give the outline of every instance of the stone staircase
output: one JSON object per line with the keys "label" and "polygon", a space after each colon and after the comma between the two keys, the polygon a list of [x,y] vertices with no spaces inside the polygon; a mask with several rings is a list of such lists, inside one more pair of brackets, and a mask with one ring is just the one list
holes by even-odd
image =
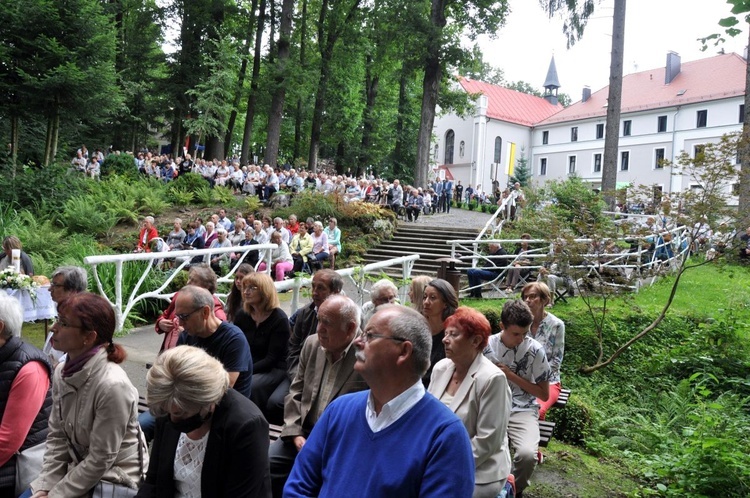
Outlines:
{"label": "stone staircase", "polygon": [[[396,230],[392,239],[382,242],[379,246],[372,248],[364,255],[364,264],[379,262],[388,259],[415,254],[420,254],[420,259],[415,262],[412,273],[414,275],[423,275],[436,276],[441,264],[436,259],[451,257],[451,246],[445,242],[452,240],[470,240],[477,237],[480,230],[450,227],[439,227],[401,222]],[[400,267],[394,267],[385,273],[400,277]],[[464,269],[470,267],[470,263],[457,264],[458,268]]]}

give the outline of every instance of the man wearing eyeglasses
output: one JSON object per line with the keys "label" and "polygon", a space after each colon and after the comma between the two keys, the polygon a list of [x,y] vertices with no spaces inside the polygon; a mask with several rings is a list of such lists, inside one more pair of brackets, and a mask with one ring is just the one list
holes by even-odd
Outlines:
{"label": "man wearing eyeglasses", "polygon": [[214,300],[212,295],[208,290],[195,286],[189,285],[182,288],[175,299],[175,318],[178,323],[184,329],[178,338],[177,345],[188,345],[198,347],[204,350],[222,363],[229,374],[230,386],[243,395],[250,399],[252,372],[252,359],[248,343],[243,333],[238,327],[215,316],[214,311]]}
{"label": "man wearing eyeglasses", "polygon": [[474,460],[468,434],[459,418],[446,406],[425,390],[421,380],[430,363],[432,335],[425,318],[411,308],[395,305],[383,305],[368,323],[365,332],[354,341],[356,356],[355,369],[366,381],[371,390],[340,397],[329,406],[318,421],[296,461],[284,491],[284,497],[318,496],[323,497],[340,496],[342,489],[361,497],[423,497],[446,496],[460,498],[472,496],[474,489]]}
{"label": "man wearing eyeglasses", "polygon": [[284,410],[284,425],[280,437],[270,447],[269,454],[272,489],[274,497],[281,497],[284,485],[298,453],[303,447],[312,429],[330,402],[343,394],[363,390],[368,387],[360,375],[354,371],[355,357],[354,339],[359,329],[360,317],[359,307],[349,298],[341,295],[333,295],[320,304],[317,315],[317,332],[306,339],[301,350],[297,372],[285,401]]}

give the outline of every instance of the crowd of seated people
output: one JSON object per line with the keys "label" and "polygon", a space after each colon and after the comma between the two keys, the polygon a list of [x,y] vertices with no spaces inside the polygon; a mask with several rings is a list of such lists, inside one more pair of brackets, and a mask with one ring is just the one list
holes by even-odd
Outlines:
{"label": "crowd of seated people", "polygon": [[[454,290],[446,281],[423,278],[410,287],[410,299],[423,301],[419,312],[397,303],[397,287],[387,280],[374,285],[367,321],[358,305],[343,294],[343,277],[326,268],[313,276],[312,302],[290,318],[282,310],[271,278],[247,265],[240,266],[225,307],[216,297],[216,276],[208,264],[192,265],[189,279],[157,321],[154,330],[164,337],[157,360],[148,375],[147,396],[150,412],[137,417],[137,394],[117,364],[125,355],[112,341],[115,318],[101,299],[82,291],[61,306],[61,319],[52,329],[52,346],[68,355],[54,373],[48,366],[48,355],[29,349],[12,353],[21,360],[13,374],[25,379],[35,375],[38,387],[24,392],[21,412],[0,412],[0,424],[23,417],[24,438],[12,436],[10,454],[47,440],[47,457],[33,482],[24,484],[25,496],[84,495],[93,487],[103,487],[106,492],[145,496],[285,496],[301,486],[323,486],[337,480],[315,462],[333,422],[351,425],[342,419],[328,420],[326,413],[354,399],[343,395],[362,391],[378,407],[383,393],[409,393],[403,414],[382,420],[373,412],[371,431],[378,432],[395,423],[389,432],[434,431],[449,427],[451,445],[430,447],[428,435],[406,454],[390,455],[393,444],[372,444],[354,434],[352,444],[369,446],[371,457],[402,469],[395,489],[400,496],[419,496],[427,490],[444,490],[451,496],[496,496],[511,471],[526,485],[533,470],[536,444],[523,428],[538,416],[538,405],[551,396],[547,385],[560,380],[546,372],[545,358],[559,366],[562,356],[564,326],[544,309],[549,293],[544,286],[524,288],[521,318],[503,313],[503,327],[517,338],[528,332],[542,344],[526,341],[539,354],[532,377],[539,388],[528,386],[506,358],[499,342],[490,337],[489,323],[479,313],[458,307]],[[103,372],[99,378],[85,377],[111,400],[106,408],[96,404],[85,420],[76,420],[67,400],[49,386],[74,382],[90,371]],[[20,309],[0,302],[0,355],[19,344],[13,338],[20,325]],[[446,462],[462,460],[461,471],[447,479],[435,459]],[[280,438],[269,446],[268,423],[283,424]],[[101,457],[115,443],[122,445],[117,459]],[[197,222],[192,222],[181,244],[197,233]],[[400,390],[386,386],[403,373]],[[274,229],[270,237],[283,245],[282,232]],[[217,241],[225,237],[225,229],[218,218]],[[9,464],[0,448],[0,474]],[[299,223],[296,237],[307,234],[307,223]],[[86,461],[85,479],[75,468]],[[175,238],[182,228],[176,221],[171,234]],[[419,480],[409,469],[423,469]],[[511,465],[510,448],[517,454]],[[349,457],[333,455],[341,463]],[[368,485],[380,489],[377,479]],[[81,428],[70,434],[68,426]],[[88,402],[82,393],[77,402]],[[311,452],[300,452],[309,443]],[[552,348],[545,356],[542,346]]]}

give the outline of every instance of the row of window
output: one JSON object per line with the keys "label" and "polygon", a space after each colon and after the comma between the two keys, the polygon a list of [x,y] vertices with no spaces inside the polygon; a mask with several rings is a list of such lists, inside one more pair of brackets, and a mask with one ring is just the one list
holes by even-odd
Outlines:
{"label": "row of window", "polygon": [[[698,110],[696,113],[696,128],[705,128],[707,125],[708,110]],[[667,115],[657,116],[657,133],[663,133],[667,132]],[[622,136],[632,136],[632,120],[622,120]],[[605,130],[603,122],[596,124],[596,139],[603,139]],[[573,126],[570,130],[570,138],[571,142],[578,142],[578,126]],[[738,123],[744,123],[744,104],[739,105],[739,114]],[[549,131],[542,131],[542,144],[546,146],[549,142]]]}
{"label": "row of window", "polygon": [[[658,148],[654,150],[654,169],[661,169],[664,167],[665,153],[665,148]],[[630,163],[630,151],[620,151],[620,171],[628,171]],[[593,156],[593,172],[597,173],[601,172],[603,155],[602,153],[595,153]],[[572,155],[568,157],[568,174],[577,172],[577,155]],[[539,167],[539,175],[543,176],[547,175],[547,158],[540,158]],[[698,149],[696,145],[696,154]]]}
{"label": "row of window", "polygon": [[[445,137],[445,145],[444,164],[454,164],[454,152],[455,132],[452,130],[447,130]],[[494,163],[500,163],[502,155],[502,138],[498,136],[495,138],[494,151]],[[465,154],[465,142],[461,140],[459,147],[459,158],[463,158]],[[434,160],[438,162],[438,155],[439,149],[437,144],[434,145]]]}

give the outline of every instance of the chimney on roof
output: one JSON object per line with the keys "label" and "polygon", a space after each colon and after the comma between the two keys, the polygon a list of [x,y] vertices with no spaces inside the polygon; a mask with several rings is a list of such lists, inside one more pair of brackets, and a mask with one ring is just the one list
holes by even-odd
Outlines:
{"label": "chimney on roof", "polygon": [[586,102],[590,99],[591,95],[591,89],[588,85],[583,87],[582,96],[582,102]]}
{"label": "chimney on roof", "polygon": [[673,51],[667,53],[667,58],[665,74],[665,84],[670,84],[676,76],[680,73],[681,60],[680,55]]}

